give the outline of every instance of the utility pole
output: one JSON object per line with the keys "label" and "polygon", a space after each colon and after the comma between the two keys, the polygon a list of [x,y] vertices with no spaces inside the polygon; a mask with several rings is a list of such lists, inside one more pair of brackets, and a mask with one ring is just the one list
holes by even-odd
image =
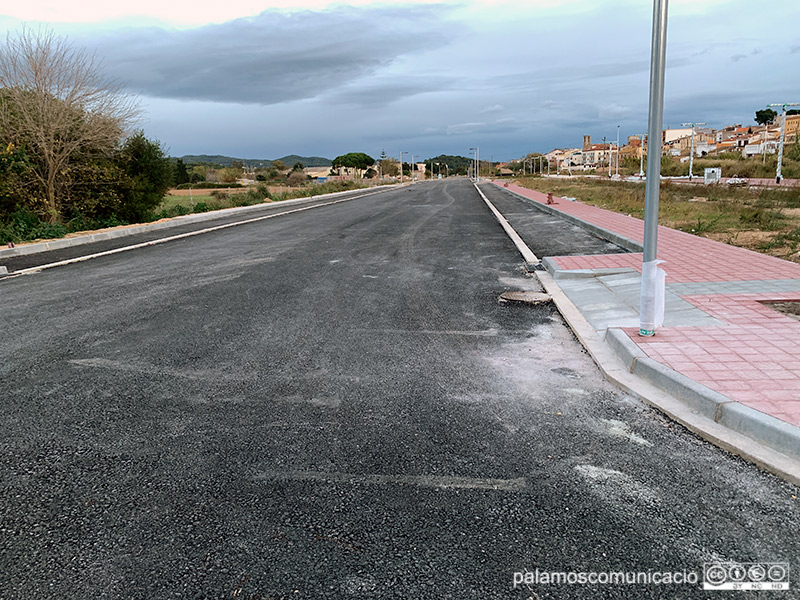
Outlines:
{"label": "utility pole", "polygon": [[689,178],[691,182],[693,175],[694,142],[695,136],[695,127],[700,126],[706,125],[706,123],[682,123],[682,127],[691,126],[691,134],[690,153]]}
{"label": "utility pole", "polygon": [[400,181],[402,184],[403,180],[403,155],[407,153],[408,152],[402,151],[400,154]]}
{"label": "utility pole", "polygon": [[[603,144],[604,148],[606,145],[606,139],[605,135],[602,139]],[[609,171],[609,175],[610,177],[610,173]],[[602,165],[602,160],[601,163]]]}
{"label": "utility pole", "polygon": [[644,145],[645,135],[640,133],[640,169],[639,174],[640,178],[644,176],[643,164],[644,150]]}
{"label": "utility pole", "polygon": [[644,336],[654,336],[656,327],[657,257],[658,212],[660,186],[661,135],[663,120],[664,82],[667,36],[668,0],[653,0],[653,22],[651,44],[650,84],[649,99],[647,176],[646,185],[645,213],[639,335]]}
{"label": "utility pole", "polygon": [[782,180],[782,164],[783,152],[785,137],[785,129],[787,106],[800,106],[800,103],[786,103],[782,104],[772,104],[768,105],[768,108],[777,107],[782,107],[782,116],[780,136],[777,165],[776,178],[776,183],[780,184]]}

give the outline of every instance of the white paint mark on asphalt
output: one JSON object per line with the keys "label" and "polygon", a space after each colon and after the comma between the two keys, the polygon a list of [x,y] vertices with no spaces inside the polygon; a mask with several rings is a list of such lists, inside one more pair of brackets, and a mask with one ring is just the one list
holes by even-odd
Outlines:
{"label": "white paint mark on asphalt", "polygon": [[428,335],[444,335],[461,336],[484,337],[496,337],[499,332],[497,328],[491,328],[486,330],[423,330],[401,329],[365,329],[357,331],[364,332],[386,334],[405,334]]}
{"label": "white paint mark on asphalt", "polygon": [[563,390],[567,393],[577,396],[588,396],[589,394],[590,393],[586,390],[578,388],[566,388]]}
{"label": "white paint mark on asphalt", "polygon": [[604,432],[610,436],[628,440],[637,444],[648,447],[654,446],[651,442],[631,431],[629,424],[618,420],[604,419],[600,419],[604,426]]}
{"label": "white paint mark on asphalt", "polygon": [[205,372],[191,371],[147,364],[140,362],[123,362],[115,361],[103,358],[87,358],[85,359],[72,359],[68,361],[71,364],[80,367],[98,368],[117,371],[137,373],[137,374],[144,373],[157,376],[166,376],[201,381],[218,382],[227,377],[223,374],[214,372]]}
{"label": "white paint mark on asphalt", "polygon": [[260,471],[254,475],[254,480],[303,481],[308,481],[326,483],[341,483],[371,485],[407,485],[417,487],[444,489],[471,489],[520,492],[528,486],[525,478],[507,479],[496,479],[447,476],[355,474],[336,472],[302,471]]}
{"label": "white paint mark on asphalt", "polygon": [[283,402],[285,402],[300,404],[310,404],[310,405],[322,408],[338,408],[342,402],[340,398],[332,397],[309,397],[298,395],[293,395],[280,398]]}
{"label": "white paint mark on asphalt", "polygon": [[586,464],[574,466],[577,472],[589,486],[590,491],[604,501],[620,504],[627,504],[634,503],[652,505],[659,503],[659,498],[657,493],[627,474],[616,470]]}

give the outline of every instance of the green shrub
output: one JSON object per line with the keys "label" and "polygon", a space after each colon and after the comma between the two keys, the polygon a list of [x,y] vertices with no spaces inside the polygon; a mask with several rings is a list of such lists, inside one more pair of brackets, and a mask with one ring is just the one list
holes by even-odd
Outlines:
{"label": "green shrub", "polygon": [[0,243],[5,244],[12,242],[16,243],[38,239],[60,238],[68,233],[67,228],[60,224],[51,224],[41,221],[35,213],[26,209],[18,209],[11,213],[6,221],[0,224]]}
{"label": "green shrub", "polygon": [[194,213],[202,213],[211,210],[205,202],[199,202],[194,205],[193,210]]}

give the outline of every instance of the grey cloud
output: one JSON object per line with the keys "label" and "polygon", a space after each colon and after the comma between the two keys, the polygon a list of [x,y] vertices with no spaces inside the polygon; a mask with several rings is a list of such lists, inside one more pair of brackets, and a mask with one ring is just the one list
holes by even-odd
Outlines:
{"label": "grey cloud", "polygon": [[454,79],[443,77],[429,77],[409,75],[405,75],[400,79],[375,76],[370,78],[368,82],[358,81],[341,89],[335,90],[325,96],[325,99],[333,103],[375,108],[385,106],[401,99],[426,93],[444,91],[452,88],[457,83]]}
{"label": "grey cloud", "polygon": [[[375,73],[401,55],[440,47],[446,38],[441,35],[439,21],[432,17],[447,9],[440,5],[401,10],[394,8],[341,8],[327,11],[286,14],[269,11],[255,17],[181,31],[152,28],[118,31],[99,38],[94,36],[91,44],[103,58],[107,71],[128,85],[132,91],[154,97],[268,105],[313,97]],[[383,92],[375,91],[376,99]]]}
{"label": "grey cloud", "polygon": [[741,54],[736,54],[732,56],[731,57],[731,61],[734,62],[738,62],[748,57],[745,56],[747,55]]}
{"label": "grey cloud", "polygon": [[800,53],[800,44],[798,44],[790,47],[790,54],[793,54]]}

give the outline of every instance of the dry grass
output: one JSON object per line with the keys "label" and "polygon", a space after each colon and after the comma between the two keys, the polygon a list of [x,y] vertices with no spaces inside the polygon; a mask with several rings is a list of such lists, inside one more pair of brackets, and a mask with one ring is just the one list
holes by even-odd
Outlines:
{"label": "dry grass", "polygon": [[[800,189],[752,188],[732,188],[725,186],[682,186],[664,182],[661,187],[659,209],[659,224],[720,241],[800,263]],[[574,197],[583,202],[639,218],[644,218],[645,184],[635,182],[619,182],[600,179],[584,178],[567,179],[523,178],[518,181],[523,186],[543,192],[551,192],[560,196]]]}

